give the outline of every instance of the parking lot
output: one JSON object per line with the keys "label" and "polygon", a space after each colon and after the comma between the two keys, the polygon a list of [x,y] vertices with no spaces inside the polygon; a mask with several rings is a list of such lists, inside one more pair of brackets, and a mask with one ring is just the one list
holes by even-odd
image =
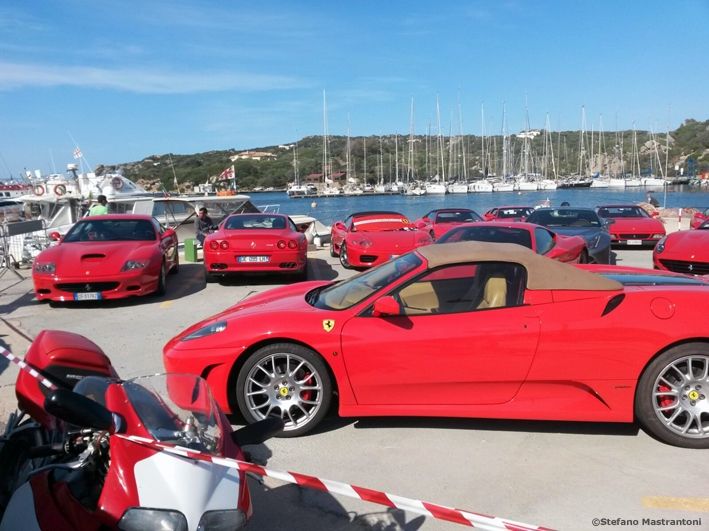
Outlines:
{"label": "parking lot", "polygon": [[[593,529],[595,519],[638,520],[637,529],[677,529],[677,525],[642,525],[643,519],[701,519],[701,523],[685,525],[684,529],[709,529],[709,468],[705,452],[671,447],[652,439],[634,425],[458,419],[387,418],[339,419],[333,415],[313,433],[299,439],[272,439],[252,452],[274,469],[299,472],[508,519],[560,529]],[[29,339],[45,328],[67,330],[86,335],[104,349],[123,378],[162,372],[161,349],[166,340],[196,321],[224,309],[251,295],[279,285],[279,278],[246,277],[224,283],[205,284],[201,264],[183,263],[178,275],[169,277],[166,297],[51,307],[33,300],[31,279],[20,281],[7,274],[0,281],[0,337],[15,353],[23,353]],[[255,511],[249,529],[385,529],[389,530],[456,529],[456,525],[269,480],[250,482]],[[335,279],[350,276],[325,249],[309,253],[309,279]],[[0,419],[4,419],[14,406],[15,368],[0,364]],[[651,252],[646,250],[617,251],[617,265],[651,267]],[[601,520],[601,529],[628,529],[628,524],[606,525]]]}

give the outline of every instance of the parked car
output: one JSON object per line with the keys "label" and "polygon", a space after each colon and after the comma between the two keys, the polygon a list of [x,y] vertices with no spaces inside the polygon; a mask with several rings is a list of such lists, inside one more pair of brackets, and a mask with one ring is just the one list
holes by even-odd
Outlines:
{"label": "parked car", "polygon": [[621,204],[617,205],[604,205],[597,208],[598,215],[605,220],[609,220],[608,228],[613,244],[621,246],[655,246],[657,242],[665,236],[666,232],[664,225],[660,220],[649,215],[646,210],[636,205]]}
{"label": "parked car", "polygon": [[699,228],[705,221],[709,220],[709,207],[701,208],[697,209],[690,220],[690,228],[695,229]]}
{"label": "parked car", "polygon": [[299,231],[289,216],[280,214],[250,213],[231,215],[224,219],[216,231],[206,236],[203,247],[205,276],[207,282],[215,282],[220,278],[241,273],[284,273],[296,275],[303,280],[307,277],[307,241],[305,235]]}
{"label": "parked car", "polygon": [[524,222],[513,222],[494,221],[471,223],[458,226],[450,230],[437,240],[437,243],[450,243],[462,241],[479,241],[497,243],[514,243],[531,249],[537,253],[562,262],[587,263],[589,258],[585,240],[579,236],[567,236],[555,233],[545,227]]}
{"label": "parked car", "polygon": [[483,221],[479,214],[473,210],[465,208],[444,208],[442,209],[436,209],[432,210],[414,222],[414,225],[421,230],[428,231],[432,239],[436,240],[453,227],[466,223]]}
{"label": "parked car", "polygon": [[167,371],[204,375],[221,407],[240,412],[249,424],[275,413],[285,419],[285,436],[298,436],[316,427],[326,415],[336,394],[340,416],[442,416],[618,422],[638,421],[650,433],[667,443],[694,448],[709,448],[709,419],[706,414],[709,361],[709,333],[704,312],[697,310],[709,307],[709,282],[696,278],[652,271],[600,274],[539,255],[518,245],[464,242],[425,246],[341,282],[316,281],[281,287],[252,297],[183,331],[164,346],[163,359]]}
{"label": "parked car", "polygon": [[655,269],[662,269],[680,273],[700,275],[709,275],[709,219],[694,230],[677,231],[668,235],[657,244],[653,252],[653,261]]}
{"label": "parked car", "polygon": [[541,208],[534,211],[528,217],[526,221],[550,228],[557,234],[581,236],[585,241],[590,260],[595,263],[606,264],[611,263],[611,237],[607,229],[608,223],[601,219],[592,208],[558,207],[560,208]]}
{"label": "parked car", "polygon": [[432,243],[433,241],[428,231],[419,229],[400,213],[388,211],[370,211],[354,213],[341,221],[333,223],[331,229],[331,243],[330,250],[331,256],[338,256],[343,267],[348,268],[365,268],[380,264],[410,251],[418,247]]}
{"label": "parked car", "polygon": [[56,245],[41,252],[34,261],[32,274],[37,300],[66,301],[76,301],[114,299],[155,293],[162,296],[166,290],[166,280],[168,273],[177,273],[179,266],[178,241],[174,229],[164,229],[158,221],[148,215],[104,215],[84,218],[78,221]]}
{"label": "parked car", "polygon": [[494,207],[483,214],[484,221],[502,220],[511,221],[525,221],[528,216],[534,211],[534,208],[530,206],[502,206],[498,207]]}

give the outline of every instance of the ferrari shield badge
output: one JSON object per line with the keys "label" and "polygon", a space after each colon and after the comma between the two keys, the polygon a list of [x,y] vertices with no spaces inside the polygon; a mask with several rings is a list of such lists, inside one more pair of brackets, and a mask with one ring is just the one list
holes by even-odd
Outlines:
{"label": "ferrari shield badge", "polygon": [[327,319],[322,321],[322,325],[324,330],[327,332],[329,332],[333,329],[335,325],[335,321],[331,319]]}

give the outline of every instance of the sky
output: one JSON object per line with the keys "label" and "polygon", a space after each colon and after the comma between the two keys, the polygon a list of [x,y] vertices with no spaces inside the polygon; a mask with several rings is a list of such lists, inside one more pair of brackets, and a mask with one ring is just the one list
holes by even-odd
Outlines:
{"label": "sky", "polygon": [[472,134],[499,134],[504,110],[510,133],[525,129],[527,113],[531,128],[543,128],[548,114],[552,130],[579,130],[584,109],[588,131],[638,128],[660,132],[675,128],[688,118],[709,119],[709,0],[630,0],[542,1],[521,0],[415,1],[296,1],[227,2],[186,0],[156,1],[3,0],[0,6],[0,178],[17,177],[25,171],[63,172],[78,145],[88,166],[136,161],[154,154],[189,154],[211,150],[244,149],[287,143],[323,132],[323,92],[326,96],[328,127],[330,135],[409,134],[412,98],[416,134],[437,130],[436,100],[439,99],[441,130]]}

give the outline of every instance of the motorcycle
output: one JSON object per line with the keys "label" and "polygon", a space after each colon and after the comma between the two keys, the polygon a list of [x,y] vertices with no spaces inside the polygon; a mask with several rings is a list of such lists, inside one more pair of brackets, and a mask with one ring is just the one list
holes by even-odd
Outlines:
{"label": "motorcycle", "polygon": [[0,530],[92,530],[117,529],[124,531],[153,529],[183,531],[231,530],[243,527],[253,511],[244,472],[162,451],[158,445],[141,444],[130,438],[183,448],[211,456],[248,460],[240,446],[260,443],[282,430],[283,420],[272,417],[233,432],[225,414],[218,408],[205,381],[198,376],[181,374],[157,375],[121,381],[106,355],[97,345],[79,334],[57,331],[42,331],[32,343],[23,361],[36,372],[21,370],[15,383],[19,412],[10,415],[0,451]]}

